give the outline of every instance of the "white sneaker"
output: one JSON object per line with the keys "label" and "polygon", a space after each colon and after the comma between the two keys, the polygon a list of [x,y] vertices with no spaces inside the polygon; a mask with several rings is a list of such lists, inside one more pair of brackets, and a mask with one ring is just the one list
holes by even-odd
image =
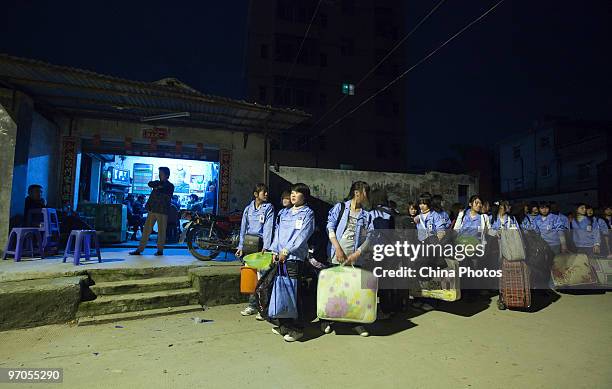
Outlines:
{"label": "white sneaker", "polygon": [[303,332],[292,330],[290,332],[285,335],[284,336],[284,340],[288,342],[294,342],[298,340],[303,337]]}
{"label": "white sneaker", "polygon": [[254,308],[250,306],[248,306],[240,312],[242,316],[248,316],[253,315],[259,312]]}
{"label": "white sneaker", "polygon": [[367,337],[369,336],[369,332],[366,330],[364,326],[357,326],[353,328],[355,332],[359,335],[363,337]]}
{"label": "white sneaker", "polygon": [[286,328],[281,326],[282,327],[274,327],[272,328],[272,332],[277,335],[284,336],[288,334],[289,332]]}
{"label": "white sneaker", "polygon": [[260,315],[262,314],[258,313],[257,314],[255,317],[256,320],[260,321],[264,321],[264,318]]}
{"label": "white sneaker", "polygon": [[331,334],[329,333],[333,332],[333,327],[332,329],[331,323],[326,322],[322,322],[324,323],[321,323],[321,331],[322,331],[326,334]]}

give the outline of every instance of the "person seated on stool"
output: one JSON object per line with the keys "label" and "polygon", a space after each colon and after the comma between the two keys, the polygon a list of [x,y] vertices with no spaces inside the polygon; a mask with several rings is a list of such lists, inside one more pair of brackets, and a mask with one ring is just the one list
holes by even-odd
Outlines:
{"label": "person seated on stool", "polygon": [[144,251],[150,235],[156,222],[158,227],[157,248],[155,255],[159,256],[163,255],[163,250],[166,238],[166,231],[168,216],[171,204],[171,200],[174,189],[174,185],[168,181],[170,174],[169,168],[165,167],[159,167],[159,180],[149,182],[147,185],[153,189],[145,206],[145,208],[148,212],[139,246],[136,250],[129,252],[130,255],[139,255]]}
{"label": "person seated on stool", "polygon": [[25,219],[24,226],[29,227],[38,227],[42,220],[42,213],[34,215],[33,214],[29,224],[32,224],[26,226],[28,223],[28,212],[35,210],[40,210],[46,207],[45,201],[42,197],[43,190],[41,185],[33,184],[28,187],[28,194],[25,200],[24,213],[23,215]]}

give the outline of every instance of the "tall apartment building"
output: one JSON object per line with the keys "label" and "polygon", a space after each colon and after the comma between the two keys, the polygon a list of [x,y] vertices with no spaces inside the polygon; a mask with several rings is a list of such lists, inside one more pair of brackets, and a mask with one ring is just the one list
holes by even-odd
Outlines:
{"label": "tall apartment building", "polygon": [[247,99],[261,104],[296,108],[312,114],[312,118],[300,127],[299,135],[283,135],[271,141],[271,164],[333,168],[351,168],[365,170],[404,171],[407,165],[406,151],[407,145],[404,88],[401,81],[317,138],[310,140],[323,129],[396,77],[406,66],[405,50],[401,47],[376,71],[360,85],[355,88],[354,95],[348,95],[340,106],[328,115],[317,125],[313,126],[343,95],[342,84],[356,84],[405,34],[405,14],[402,0],[323,0],[290,77],[287,78],[317,4],[319,0],[271,0],[250,2],[247,46],[245,51]]}

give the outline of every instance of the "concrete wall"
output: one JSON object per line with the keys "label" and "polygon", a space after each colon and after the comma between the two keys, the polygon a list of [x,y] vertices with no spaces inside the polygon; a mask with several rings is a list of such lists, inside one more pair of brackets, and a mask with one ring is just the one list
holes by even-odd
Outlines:
{"label": "concrete wall", "polygon": [[25,201],[25,197],[27,193],[27,177],[29,157],[29,150],[32,139],[31,132],[34,110],[32,99],[20,92],[15,92],[13,102],[13,117],[17,126],[16,138],[14,146],[14,159],[12,183],[10,203],[11,205],[10,222],[11,226],[21,225],[23,218],[23,213]]}
{"label": "concrete wall", "polygon": [[[257,134],[250,134],[247,141],[246,148],[243,147],[244,141],[243,133],[220,130],[180,127],[171,127],[166,141],[159,141],[160,146],[166,143],[170,145],[178,141],[182,141],[185,148],[202,142],[205,147],[211,147],[221,149],[228,149],[232,151],[232,158],[230,192],[230,210],[242,209],[252,197],[251,191],[254,184],[264,181],[264,136]],[[153,126],[129,122],[88,119],[78,119],[75,125],[73,135],[91,139],[95,135],[99,135],[102,141],[115,141],[123,143],[126,137],[131,137],[134,142],[145,142],[142,138],[142,129]],[[63,135],[68,135],[68,122],[62,123]]]}
{"label": "concrete wall", "polygon": [[34,184],[42,185],[43,189],[43,194],[49,206],[54,207],[59,207],[59,181],[57,177],[59,173],[59,165],[58,167],[60,149],[59,140],[59,129],[52,123],[36,112],[34,111],[31,130],[31,140],[29,150],[29,159],[27,167],[27,186]]}
{"label": "concrete wall", "polygon": [[0,104],[0,171],[2,171],[4,176],[4,181],[0,187],[0,251],[4,250],[9,231],[10,207],[10,202],[12,190],[13,166],[17,127],[12,118],[2,104]]}
{"label": "concrete wall", "polygon": [[302,182],[310,186],[312,195],[319,199],[332,204],[337,202],[348,195],[352,182],[360,180],[368,183],[372,186],[382,187],[388,191],[389,199],[397,202],[399,209],[403,211],[409,201],[415,201],[421,193],[426,192],[442,195],[447,206],[458,201],[458,185],[468,185],[468,196],[478,192],[478,184],[476,178],[471,176],[431,172],[422,175],[418,174],[392,173],[349,170],[323,169],[281,166],[278,172],[271,168],[273,172],[291,183]]}

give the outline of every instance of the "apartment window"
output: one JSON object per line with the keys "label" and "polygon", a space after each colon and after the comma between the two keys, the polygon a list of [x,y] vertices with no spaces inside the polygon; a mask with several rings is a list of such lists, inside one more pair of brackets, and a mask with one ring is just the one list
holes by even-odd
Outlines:
{"label": "apartment window", "polygon": [[277,17],[280,19],[288,21],[293,21],[294,17],[294,7],[291,1],[285,1],[287,0],[283,1],[279,1],[277,4]]}
{"label": "apartment window", "polygon": [[399,144],[397,141],[393,143],[392,148],[392,152],[394,157],[399,157],[401,153],[401,149]]}
{"label": "apartment window", "polygon": [[342,38],[341,41],[340,45],[340,49],[341,55],[346,56],[352,56],[354,53],[354,43],[353,39],[349,38]]}
{"label": "apartment window", "polygon": [[380,159],[383,159],[385,156],[385,150],[383,141],[380,141],[380,140],[376,142],[376,157]]}
{"label": "apartment window", "polygon": [[260,102],[265,103],[267,98],[266,91],[267,93],[267,88],[264,86],[259,86],[259,98]]}
{"label": "apartment window", "polygon": [[515,178],[513,183],[514,185],[514,190],[517,190],[522,189],[523,185],[523,180],[520,178]]}
{"label": "apartment window", "polygon": [[322,67],[326,67],[327,65],[327,54],[323,53],[321,53],[320,56],[320,66]]}
{"label": "apartment window", "polygon": [[512,152],[513,154],[513,158],[515,159],[519,159],[521,157],[520,146],[513,146]]}
{"label": "apartment window", "polygon": [[303,107],[305,104],[305,95],[303,90],[295,90],[295,104],[298,106]]}
{"label": "apartment window", "polygon": [[322,109],[325,109],[327,106],[327,95],[323,93],[321,93],[319,97],[319,104]]}
{"label": "apartment window", "polygon": [[342,12],[348,15],[350,15],[354,14],[355,8],[354,0],[340,0],[342,1],[341,6]]}
{"label": "apartment window", "polygon": [[589,179],[591,174],[590,170],[590,164],[586,163],[578,165],[578,179],[581,180],[585,180]]}
{"label": "apartment window", "polygon": [[327,27],[328,22],[328,18],[326,14],[322,13],[320,13],[319,16],[320,26],[325,28],[326,27]]}
{"label": "apartment window", "polygon": [[260,57],[263,59],[268,59],[268,45],[263,44],[263,45],[260,46]]}
{"label": "apartment window", "polygon": [[550,144],[550,138],[548,137],[543,137],[541,138],[540,139],[540,148],[548,148]]}
{"label": "apartment window", "polygon": [[291,104],[291,101],[290,96],[291,92],[289,88],[285,88],[284,90],[279,86],[278,86],[274,88],[274,104],[283,105],[287,106]]}
{"label": "apartment window", "polygon": [[541,166],[540,169],[540,173],[541,177],[549,177],[550,175],[550,167],[548,166]]}
{"label": "apartment window", "polygon": [[322,136],[319,136],[319,147],[320,151],[326,151],[327,149],[327,145],[326,138],[323,134]]}
{"label": "apartment window", "polygon": [[393,113],[395,116],[399,115],[399,103],[397,102],[393,102],[392,105]]}

